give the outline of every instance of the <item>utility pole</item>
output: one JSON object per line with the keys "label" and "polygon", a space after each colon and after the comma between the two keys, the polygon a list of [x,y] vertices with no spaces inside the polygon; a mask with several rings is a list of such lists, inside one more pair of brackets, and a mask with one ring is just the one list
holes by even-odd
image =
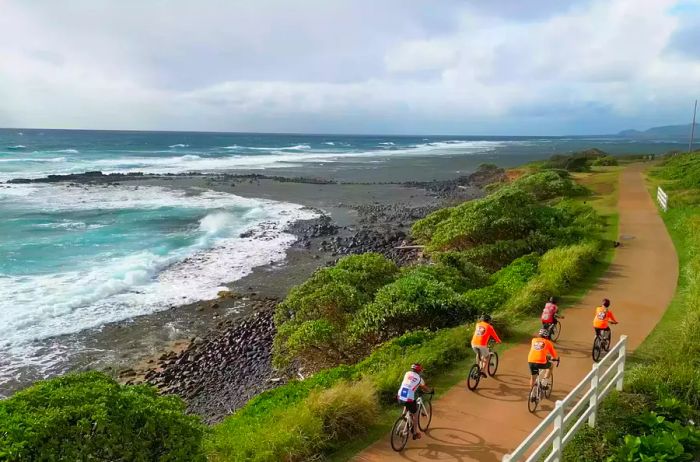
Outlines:
{"label": "utility pole", "polygon": [[688,152],[692,152],[693,144],[694,140],[695,124],[696,119],[697,103],[697,98],[695,101],[693,119],[691,127],[691,133]]}

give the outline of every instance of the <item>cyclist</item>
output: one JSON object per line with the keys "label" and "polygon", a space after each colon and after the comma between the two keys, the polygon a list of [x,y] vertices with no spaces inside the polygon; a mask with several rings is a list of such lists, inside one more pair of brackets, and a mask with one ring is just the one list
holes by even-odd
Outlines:
{"label": "cyclist", "polygon": [[609,323],[617,324],[618,322],[610,309],[610,300],[606,298],[602,300],[602,306],[597,307],[595,313],[593,321],[593,326],[596,332],[596,336],[600,336],[602,331],[606,331],[610,335],[610,330]]}
{"label": "cyclist", "polygon": [[485,371],[487,367],[487,362],[489,358],[489,354],[488,341],[492,338],[498,343],[502,343],[491,324],[492,317],[488,314],[484,314],[480,317],[480,321],[476,323],[474,334],[471,341],[472,348],[476,354],[477,363],[480,367],[482,377],[487,378]]}
{"label": "cyclist", "polygon": [[563,319],[563,316],[558,316],[558,307],[556,304],[557,301],[555,297],[551,296],[543,309],[541,317],[542,327],[548,329],[551,333],[551,330],[558,317]]}
{"label": "cyclist", "polygon": [[550,330],[543,328],[539,330],[537,337],[532,338],[530,351],[528,355],[528,361],[531,375],[530,378],[530,388],[534,386],[536,378],[540,370],[545,370],[543,378],[548,379],[551,374],[551,368],[552,364],[550,360],[558,360],[558,355],[550,339]]}
{"label": "cyclist", "polygon": [[419,429],[418,420],[418,408],[416,400],[416,396],[417,389],[428,394],[430,391],[421,375],[423,368],[421,364],[416,363],[411,366],[411,371],[406,372],[397,396],[399,403],[406,407],[410,413],[413,424],[413,439],[420,439],[422,435]]}

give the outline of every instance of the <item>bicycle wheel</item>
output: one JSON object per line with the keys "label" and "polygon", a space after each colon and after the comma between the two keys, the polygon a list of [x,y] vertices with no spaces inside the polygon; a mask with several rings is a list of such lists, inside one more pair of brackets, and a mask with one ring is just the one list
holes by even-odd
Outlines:
{"label": "bicycle wheel", "polygon": [[592,351],[592,358],[595,362],[599,361],[601,356],[602,348],[601,340],[599,336],[596,336],[594,340]]}
{"label": "bicycle wheel", "polygon": [[406,445],[408,441],[409,435],[409,424],[408,419],[410,418],[406,413],[398,418],[394,425],[392,429],[391,438],[391,445],[393,450],[398,452],[402,450]]}
{"label": "bicycle wheel", "polygon": [[474,364],[471,368],[468,375],[467,380],[467,386],[469,390],[473,391],[477,388],[481,378],[481,372],[478,364]]}
{"label": "bicycle wheel", "polygon": [[553,325],[551,331],[551,337],[552,341],[556,342],[558,339],[560,335],[561,331],[561,324],[559,320],[557,320]]}
{"label": "bicycle wheel", "polygon": [[423,401],[421,406],[419,410],[419,415],[418,424],[420,431],[427,431],[431,422],[432,418],[432,405],[430,400],[426,401]]}
{"label": "bicycle wheel", "polygon": [[529,412],[534,413],[536,410],[539,403],[539,386],[537,381],[531,389],[528,395],[527,403]]}
{"label": "bicycle wheel", "polygon": [[601,345],[604,351],[607,352],[610,350],[611,338],[611,332],[607,331],[605,331],[604,336],[602,340],[602,345]]}
{"label": "bicycle wheel", "polygon": [[545,398],[549,399],[551,396],[552,391],[553,387],[553,374],[550,373],[550,375],[547,381],[549,386],[545,388],[544,391]]}
{"label": "bicycle wheel", "polygon": [[488,374],[493,377],[496,373],[498,368],[499,362],[499,358],[498,353],[494,351],[490,353],[489,361],[487,369]]}

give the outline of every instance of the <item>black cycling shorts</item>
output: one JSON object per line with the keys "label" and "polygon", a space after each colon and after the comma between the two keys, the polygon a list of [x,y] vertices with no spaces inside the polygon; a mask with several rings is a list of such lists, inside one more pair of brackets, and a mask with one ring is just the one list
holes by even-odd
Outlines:
{"label": "black cycling shorts", "polygon": [[550,369],[552,365],[552,364],[549,360],[548,362],[543,364],[539,363],[528,363],[530,369],[531,375],[538,375],[540,369]]}
{"label": "black cycling shorts", "polygon": [[597,336],[601,336],[601,334],[603,331],[610,332],[610,327],[608,327],[603,329],[601,328],[594,328]]}
{"label": "black cycling shorts", "polygon": [[408,411],[412,414],[415,414],[418,410],[418,408],[417,401],[413,400],[415,401],[407,402],[399,401],[399,404],[406,407]]}

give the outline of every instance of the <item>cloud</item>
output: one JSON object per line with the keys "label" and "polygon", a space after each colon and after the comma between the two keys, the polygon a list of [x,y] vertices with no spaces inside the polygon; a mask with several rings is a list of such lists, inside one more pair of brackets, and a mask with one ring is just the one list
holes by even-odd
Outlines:
{"label": "cloud", "polygon": [[515,0],[492,2],[445,0],[438,9],[428,0],[371,2],[367,0],[289,2],[262,0],[255,2],[202,1],[139,2],[131,0],[98,4],[88,0],[23,2],[5,1],[0,26],[0,126],[40,126],[45,127],[337,132],[472,133],[517,133],[528,134],[613,132],[632,125],[683,122],[687,102],[697,94],[700,77],[700,55],[697,22],[687,14],[687,6],[669,0],[541,1],[525,4]]}

